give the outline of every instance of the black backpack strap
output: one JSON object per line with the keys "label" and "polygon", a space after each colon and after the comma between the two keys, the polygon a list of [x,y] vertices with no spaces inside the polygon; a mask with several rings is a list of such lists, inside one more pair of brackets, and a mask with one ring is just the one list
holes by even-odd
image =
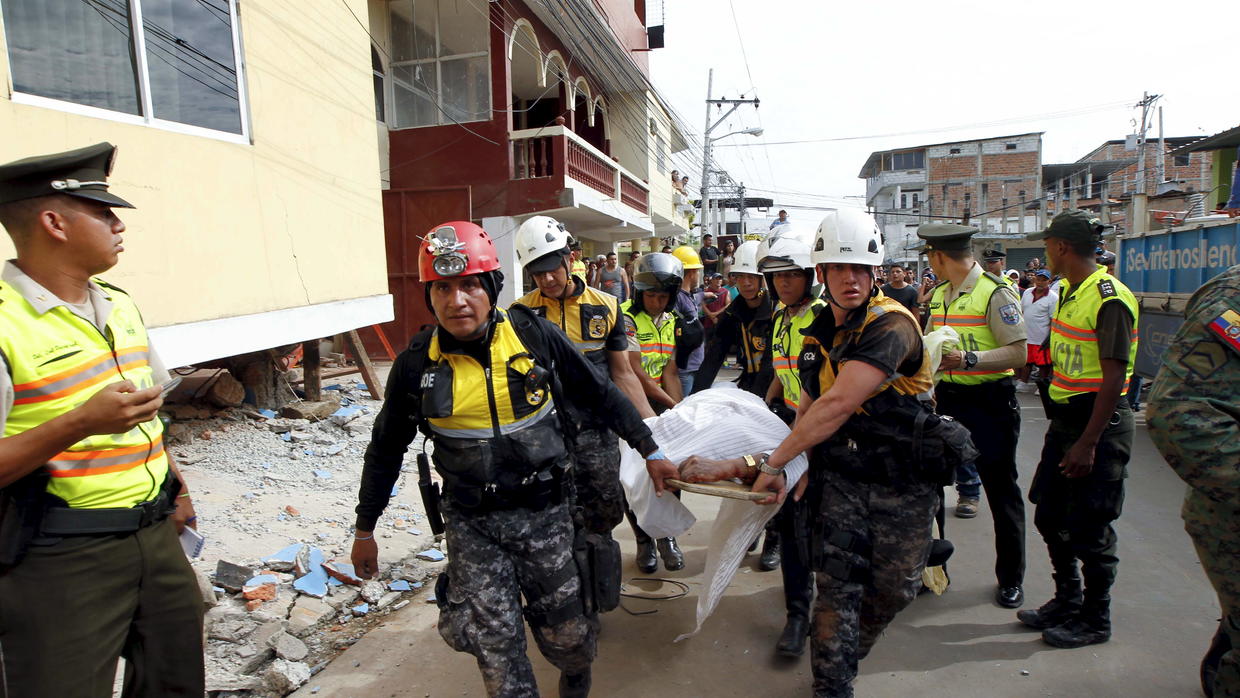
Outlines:
{"label": "black backpack strap", "polygon": [[[411,377],[415,386],[420,385],[421,377],[428,361],[428,349],[435,327],[433,325],[425,328],[413,336],[407,349],[410,359],[410,367]],[[425,419],[418,419],[419,429],[427,439],[432,435]]]}
{"label": "black backpack strap", "polygon": [[531,308],[519,303],[515,303],[507,309],[508,318],[522,343],[535,358],[535,362],[547,368],[551,375],[551,386],[552,398],[561,407],[557,411],[560,417],[561,426],[567,436],[574,437],[578,430],[574,419],[569,418],[570,402],[565,399],[562,385],[559,378],[554,359],[551,355],[543,329],[540,325],[541,318]]}

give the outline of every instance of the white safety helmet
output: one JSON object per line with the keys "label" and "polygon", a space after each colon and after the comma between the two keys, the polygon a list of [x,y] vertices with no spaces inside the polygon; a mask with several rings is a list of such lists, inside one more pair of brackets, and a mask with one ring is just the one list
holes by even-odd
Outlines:
{"label": "white safety helmet", "polygon": [[567,255],[570,242],[570,236],[564,225],[549,216],[533,216],[521,224],[515,235],[515,245],[518,262],[524,267],[528,267],[532,262],[553,253],[563,256]]}
{"label": "white safety helmet", "polygon": [[734,262],[731,268],[731,273],[740,273],[756,275],[762,274],[757,265],[760,242],[756,240],[749,240],[741,244],[734,254]]}
{"label": "white safety helmet", "polygon": [[756,253],[758,269],[764,274],[782,271],[812,270],[814,266],[811,260],[810,248],[807,243],[790,235],[781,234],[780,231],[776,231],[760,242]]}
{"label": "white safety helmet", "polygon": [[845,208],[826,213],[819,225],[811,254],[813,265],[828,263],[857,264],[875,267],[882,265],[885,255],[884,243],[881,231],[873,217],[861,209]]}

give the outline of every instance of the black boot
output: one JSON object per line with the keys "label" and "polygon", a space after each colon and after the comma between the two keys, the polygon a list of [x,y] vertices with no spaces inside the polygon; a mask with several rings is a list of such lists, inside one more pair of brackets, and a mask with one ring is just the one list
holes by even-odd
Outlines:
{"label": "black boot", "polygon": [[1018,611],[1017,617],[1020,622],[1029,627],[1038,630],[1044,630],[1061,625],[1075,617],[1080,610],[1082,602],[1081,580],[1074,569],[1071,573],[1053,574],[1056,584],[1055,595],[1038,609]]}
{"label": "black boot", "polygon": [[804,653],[810,625],[806,618],[799,616],[788,616],[785,627],[776,646],[776,651],[779,655],[792,658],[799,657]]}
{"label": "black boot", "polygon": [[780,536],[777,531],[768,530],[766,533],[762,551],[759,562],[759,569],[763,571],[771,571],[776,569],[780,566],[781,558],[781,545]]}
{"label": "black boot", "polygon": [[559,694],[560,698],[586,698],[589,693],[591,685],[591,674],[589,668],[584,672],[575,674],[561,673],[559,684]]}
{"label": "black boot", "polygon": [[665,569],[669,571],[678,571],[684,567],[684,556],[674,537],[662,538],[657,540],[657,545],[659,553],[662,558]]}
{"label": "black boot", "polygon": [[1220,622],[1219,628],[1213,638],[1210,646],[1200,665],[1200,678],[1202,690],[1207,698],[1213,698],[1216,675],[1223,656],[1232,649],[1231,641],[1225,627],[1229,622],[1225,616]]}
{"label": "black boot", "polygon": [[636,564],[640,572],[644,574],[649,574],[654,573],[657,569],[658,564],[656,554],[654,541],[647,537],[646,539],[637,541]]}
{"label": "black boot", "polygon": [[1109,613],[1109,596],[1101,599],[1092,599],[1084,602],[1078,614],[1061,625],[1044,630],[1042,635],[1044,642],[1058,648],[1075,648],[1107,642],[1112,634]]}

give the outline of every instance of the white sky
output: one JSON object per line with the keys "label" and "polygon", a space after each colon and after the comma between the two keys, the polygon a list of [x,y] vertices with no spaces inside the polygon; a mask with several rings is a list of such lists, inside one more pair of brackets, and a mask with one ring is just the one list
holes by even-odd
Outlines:
{"label": "white sky", "polygon": [[[760,97],[759,111],[745,105],[711,133],[712,137],[761,124],[764,136],[733,135],[716,143],[715,160],[755,196],[771,196],[778,207],[794,208],[793,204],[862,205],[865,188],[857,174],[871,151],[1043,130],[1043,164],[1075,161],[1105,141],[1133,133],[1140,111],[1131,108],[1145,91],[1162,95],[1166,136],[1210,135],[1240,124],[1240,83],[1236,79],[1237,52],[1229,31],[1212,23],[1235,23],[1236,5],[1228,0],[1206,0],[1190,3],[1050,0],[1038,3],[955,0],[935,2],[843,2],[832,0],[647,0],[649,24],[665,14],[666,48],[650,52],[652,81],[697,136],[702,132],[708,68],[714,68],[714,98]],[[953,130],[851,141],[764,146],[767,142],[902,133],[949,127]],[[676,155],[673,163],[697,185],[702,175],[699,156]],[[817,212],[792,212],[795,218],[813,218]],[[725,144],[756,144],[760,147],[718,147]],[[1157,137],[1157,120],[1146,137]],[[999,121],[1003,124],[955,128]]]}

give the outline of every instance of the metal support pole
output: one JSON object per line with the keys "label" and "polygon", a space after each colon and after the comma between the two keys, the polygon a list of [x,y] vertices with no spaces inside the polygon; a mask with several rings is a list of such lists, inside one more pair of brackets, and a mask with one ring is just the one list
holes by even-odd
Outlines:
{"label": "metal support pole", "polygon": [[708,176],[710,170],[711,142],[709,135],[711,128],[710,118],[711,96],[713,84],[713,67],[708,71],[708,86],[706,100],[706,110],[703,137],[703,162],[700,183],[700,207],[702,218],[700,227],[703,234],[710,231],[710,216]]}

